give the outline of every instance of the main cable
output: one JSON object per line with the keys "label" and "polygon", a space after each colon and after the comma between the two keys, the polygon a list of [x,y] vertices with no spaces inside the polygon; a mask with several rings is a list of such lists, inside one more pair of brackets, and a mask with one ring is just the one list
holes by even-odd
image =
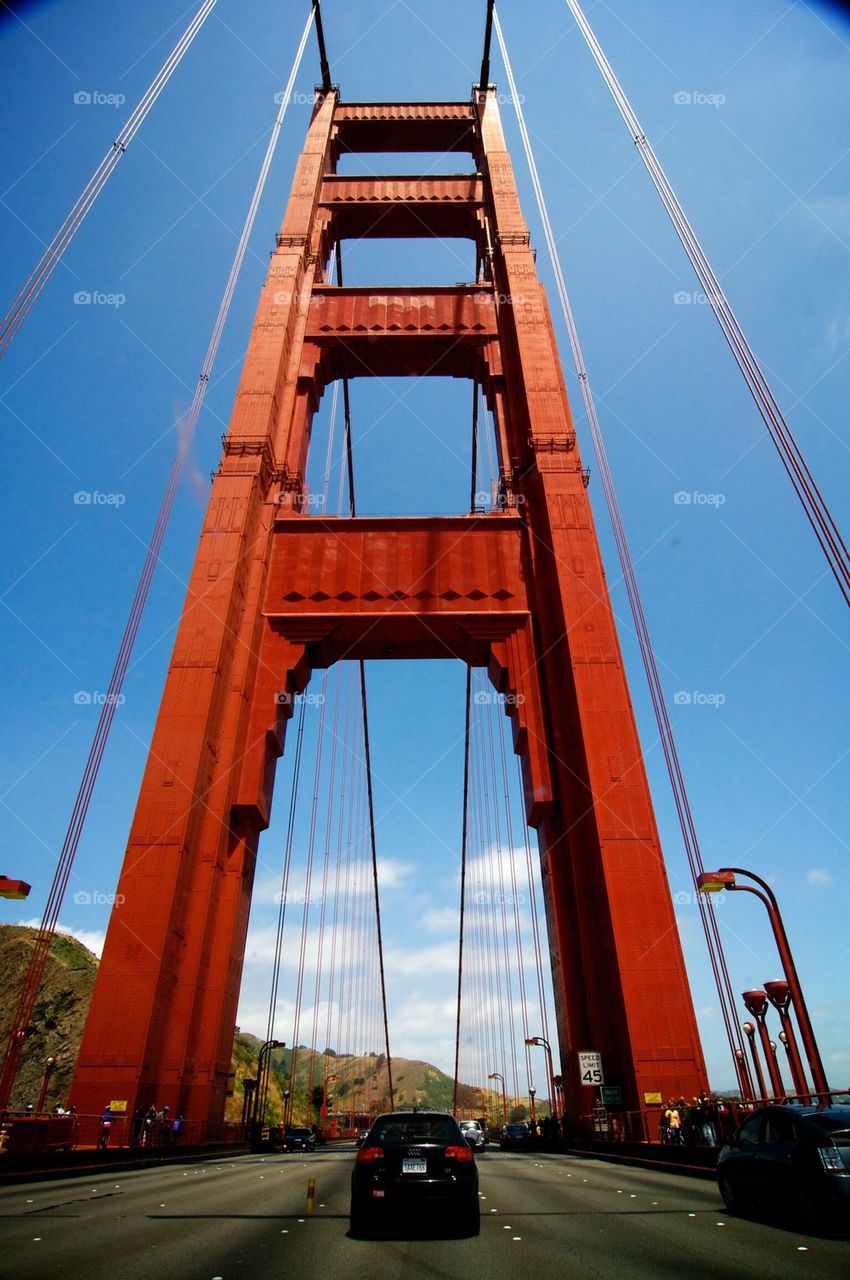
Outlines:
{"label": "main cable", "polygon": [[719,281],[626,95],[577,0],[565,0],[619,110],[697,276],[784,467],[846,602],[850,606],[850,552],[814,478],[758,360],[731,307]]}
{"label": "main cable", "polygon": [[100,193],[207,18],[217,0],[205,0],[176,45],[111,145],[0,322],[0,359],[4,355],[56,266]]}
{"label": "main cable", "polygon": [[[651,640],[617,498],[603,437],[552,227],[501,24],[496,13],[494,21],[555,278],[557,290],[568,334],[615,540],[622,573],[629,599],[684,844],[694,884],[703,867],[699,843]],[[713,908],[699,893],[697,899],[727,1036],[736,1068],[739,1061],[735,1050],[744,1048],[735,1016],[735,1004]]]}

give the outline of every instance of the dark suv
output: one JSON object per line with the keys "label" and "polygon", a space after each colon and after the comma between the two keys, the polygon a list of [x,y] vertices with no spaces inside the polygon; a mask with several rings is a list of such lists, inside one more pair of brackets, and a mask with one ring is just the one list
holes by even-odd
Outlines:
{"label": "dark suv", "polygon": [[301,1128],[287,1125],[283,1137],[283,1146],[286,1151],[315,1151],[315,1136],[309,1128]]}
{"label": "dark suv", "polygon": [[805,1230],[816,1231],[830,1221],[850,1224],[850,1106],[828,1106],[772,1105],[760,1109],[747,1118],[718,1153],[717,1183],[728,1212],[740,1212],[751,1206],[795,1215]]}
{"label": "dark suv", "polygon": [[468,1235],[479,1234],[478,1172],[473,1155],[454,1117],[449,1113],[425,1111],[415,1112],[398,1111],[377,1116],[357,1157],[352,1175],[350,1221],[352,1235],[363,1235],[407,1209],[426,1210],[451,1214],[456,1225]]}

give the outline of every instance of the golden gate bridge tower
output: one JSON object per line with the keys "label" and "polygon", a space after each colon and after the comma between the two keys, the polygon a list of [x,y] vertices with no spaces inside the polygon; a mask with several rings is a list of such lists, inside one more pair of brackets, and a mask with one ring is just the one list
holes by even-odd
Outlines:
{"label": "golden gate bridge tower", "polygon": [[[330,80],[323,53],[323,76],[256,315],[175,643],[71,1092],[79,1111],[98,1113],[108,1097],[127,1099],[128,1112],[167,1096],[176,1112],[213,1126],[223,1114],[258,841],[269,823],[276,763],[283,750],[294,698],[316,672],[344,659],[454,659],[484,669],[506,700],[523,777],[526,817],[538,833],[563,1073],[570,1112],[590,1109],[578,1073],[578,1051],[597,1050],[631,1110],[643,1107],[645,1093],[693,1097],[707,1080],[656,824],[558,351],[486,63],[470,101],[346,103]],[[331,517],[313,512],[304,495],[312,422],[323,395],[336,380],[387,376],[463,378],[483,394],[494,421],[501,484],[496,510],[449,517]],[[330,265],[347,238],[467,237],[477,248],[478,280],[453,287],[344,287]],[[337,173],[338,158],[347,153],[443,153],[446,176],[348,177]]]}

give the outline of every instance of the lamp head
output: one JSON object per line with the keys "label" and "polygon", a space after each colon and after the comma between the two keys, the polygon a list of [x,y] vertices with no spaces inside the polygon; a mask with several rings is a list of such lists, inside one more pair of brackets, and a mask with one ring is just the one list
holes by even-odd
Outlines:
{"label": "lamp head", "polygon": [[764,990],[770,1003],[781,1013],[787,1012],[790,1006],[791,1000],[790,992],[787,981],[782,979],[768,981],[764,983]]}
{"label": "lamp head", "polygon": [[763,1018],[768,1008],[768,1001],[765,991],[760,989],[742,992],[742,998],[749,1013],[758,1019]]}
{"label": "lamp head", "polygon": [[722,870],[701,873],[697,878],[697,887],[699,893],[715,893],[724,891],[735,887],[735,874],[729,870]]}

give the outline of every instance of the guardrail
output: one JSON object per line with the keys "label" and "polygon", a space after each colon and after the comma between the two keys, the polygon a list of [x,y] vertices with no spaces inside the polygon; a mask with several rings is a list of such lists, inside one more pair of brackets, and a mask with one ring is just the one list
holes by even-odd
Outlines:
{"label": "guardrail", "polygon": [[241,1125],[228,1122],[213,1127],[202,1121],[181,1120],[179,1130],[175,1132],[170,1118],[158,1118],[145,1125],[145,1116],[131,1116],[119,1113],[113,1114],[107,1128],[102,1115],[39,1113],[6,1111],[0,1118],[0,1155],[37,1155],[43,1153],[84,1149],[114,1149],[161,1150],[173,1147],[189,1147],[207,1144],[234,1145],[245,1141]]}

